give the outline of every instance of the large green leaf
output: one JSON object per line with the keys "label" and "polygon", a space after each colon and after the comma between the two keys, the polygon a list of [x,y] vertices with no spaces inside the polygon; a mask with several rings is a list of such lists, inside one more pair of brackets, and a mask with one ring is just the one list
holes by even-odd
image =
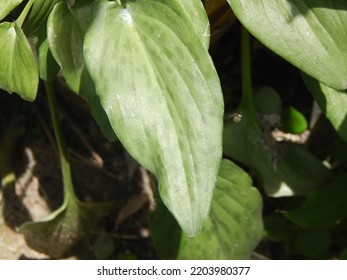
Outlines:
{"label": "large green leaf", "polygon": [[14,23],[5,22],[0,24],[0,50],[1,48],[0,57],[0,88],[1,88],[10,92],[17,92],[24,100],[33,101],[36,96],[38,85],[39,77],[37,64],[29,43],[22,30]]}
{"label": "large green leaf", "polygon": [[55,58],[59,64],[66,80],[71,89],[86,99],[90,106],[93,116],[108,139],[114,140],[116,137],[105,112],[100,103],[100,100],[95,91],[95,86],[88,72],[85,67],[83,56],[83,43],[85,31],[91,19],[91,10],[90,1],[84,1],[76,4],[73,8],[69,8],[65,2],[58,3],[54,8],[48,19],[47,32],[50,48]]}
{"label": "large green leaf", "polygon": [[236,15],[247,29],[264,44],[303,71],[327,85],[338,90],[343,90],[347,89],[347,2],[339,0],[252,0],[245,1],[234,0],[228,0],[228,1]]}
{"label": "large green leaf", "polygon": [[203,229],[196,237],[190,238],[182,234],[172,217],[159,201],[158,207],[151,217],[151,226],[154,242],[160,254],[166,258],[191,259],[248,259],[256,246],[264,235],[262,220],[262,202],[260,194],[252,185],[251,180],[247,173],[230,161],[224,160],[222,162],[212,203],[210,215]]}
{"label": "large green leaf", "polygon": [[300,225],[305,228],[310,229],[328,229],[337,226],[342,220],[347,218],[347,174],[341,174],[334,181],[312,192],[301,207],[293,211],[287,213],[286,216],[295,223]]}
{"label": "large green leaf", "polygon": [[325,85],[310,77],[306,75],[303,75],[305,83],[320,107],[323,112],[329,120],[341,137],[345,141],[347,142],[347,92],[338,91]]}
{"label": "large green leaf", "polygon": [[23,0],[0,0],[0,20],[4,19],[12,10],[20,4]]}
{"label": "large green leaf", "polygon": [[178,5],[182,6],[182,10],[183,16],[188,17],[192,22],[192,23],[197,30],[201,35],[202,41],[206,48],[208,49],[210,41],[210,31],[209,22],[205,9],[201,0],[193,0],[187,1],[177,0],[173,0],[178,7]]}
{"label": "large green leaf", "polygon": [[329,180],[331,176],[330,172],[314,155],[304,148],[298,145],[291,143],[282,143],[276,142],[268,129],[262,128],[256,123],[252,123],[245,113],[241,122],[226,127],[224,131],[224,152],[229,156],[245,164],[258,174],[267,194],[275,197],[297,195],[305,195],[315,188]]}
{"label": "large green leaf", "polygon": [[165,204],[175,216],[181,226],[188,235],[194,235],[201,229],[207,217],[221,158],[223,113],[223,102],[219,80],[211,59],[205,47],[201,42],[201,34],[192,26],[191,21],[178,5],[176,1],[145,0],[128,2],[126,9],[114,2],[98,1],[95,7],[95,18],[85,37],[84,54],[87,67],[94,81],[103,106],[118,137],[132,156],[158,177],[160,193]]}

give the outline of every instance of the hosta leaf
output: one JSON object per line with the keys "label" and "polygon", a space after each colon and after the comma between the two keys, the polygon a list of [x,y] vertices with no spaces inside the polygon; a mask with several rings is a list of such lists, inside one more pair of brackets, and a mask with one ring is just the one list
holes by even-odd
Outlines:
{"label": "hosta leaf", "polygon": [[100,100],[95,91],[95,86],[88,72],[85,67],[83,56],[83,43],[85,31],[89,23],[91,16],[90,3],[85,1],[76,4],[73,8],[69,8],[65,2],[58,3],[54,8],[48,20],[47,31],[47,35],[52,53],[62,69],[65,78],[68,84],[73,91],[79,94],[86,99],[90,106],[93,116],[108,139],[114,140],[116,137],[105,112],[100,103]]}
{"label": "hosta leaf", "polygon": [[347,174],[342,174],[337,177],[330,183],[312,192],[301,207],[293,211],[286,213],[286,216],[293,222],[307,229],[328,229],[337,226],[342,220],[347,218],[347,188],[346,184],[347,180]]}
{"label": "hosta leaf", "polygon": [[83,47],[84,31],[78,21],[77,13],[72,13],[65,2],[61,2],[56,5],[50,15],[47,26],[47,35],[50,47],[54,56],[61,66],[65,78],[70,88],[77,93],[79,93],[81,85],[81,79],[82,73],[85,67],[83,57]]}
{"label": "hosta leaf", "polygon": [[0,20],[4,19],[12,10],[20,4],[23,0],[0,0]]}
{"label": "hosta leaf", "polygon": [[347,141],[347,92],[338,91],[325,85],[310,77],[306,75],[303,75],[305,83],[310,91],[317,102],[319,106],[331,123],[344,141]]}
{"label": "hosta leaf", "polygon": [[191,21],[182,11],[175,1],[146,0],[142,1],[128,2],[127,7],[123,8],[115,2],[97,1],[95,18],[86,34],[84,54],[87,67],[94,81],[102,104],[118,137],[132,156],[158,177],[160,192],[162,199],[188,235],[194,235],[200,230],[207,217],[221,157],[221,140],[223,113],[223,103],[219,80],[211,59],[201,40],[201,34],[192,26]]}
{"label": "hosta leaf", "polygon": [[181,234],[177,224],[163,206],[159,203],[158,207],[151,217],[151,227],[155,244],[159,252],[166,258],[191,259],[248,259],[264,234],[262,220],[262,201],[259,192],[252,185],[251,179],[245,172],[230,161],[224,160],[222,162],[212,203],[210,215],[203,229],[196,237],[190,238]]}
{"label": "hosta leaf", "polygon": [[184,16],[191,20],[193,24],[196,29],[201,35],[202,41],[206,48],[208,49],[210,41],[210,32],[209,21],[203,5],[201,1],[202,0],[193,0],[187,1],[177,0],[173,0],[177,6],[182,6],[182,16]]}
{"label": "hosta leaf", "polygon": [[1,88],[10,92],[17,92],[24,100],[32,101],[35,99],[37,91],[39,78],[38,67],[29,43],[22,30],[14,23],[5,22],[0,24],[0,50],[1,48],[0,57],[0,88]]}
{"label": "hosta leaf", "polygon": [[340,90],[347,89],[347,2],[339,0],[274,0],[270,1],[266,0],[250,0],[246,1],[234,0],[228,0],[235,14],[249,31],[263,43],[275,52],[293,64],[304,72],[331,87]]}

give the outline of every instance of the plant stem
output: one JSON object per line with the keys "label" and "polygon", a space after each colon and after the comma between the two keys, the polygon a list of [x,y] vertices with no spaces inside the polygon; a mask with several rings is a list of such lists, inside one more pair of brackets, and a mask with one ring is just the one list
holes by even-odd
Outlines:
{"label": "plant stem", "polygon": [[27,16],[34,2],[34,0],[29,0],[25,7],[24,8],[20,15],[16,21],[17,25],[20,27],[22,27],[23,24],[25,19]]}
{"label": "plant stem", "polygon": [[54,88],[52,82],[44,82],[48,100],[49,106],[53,128],[58,148],[59,156],[60,156],[61,170],[63,179],[64,191],[64,200],[68,199],[70,195],[74,193],[74,190],[72,184],[72,180],[70,164],[68,159],[67,154],[65,143],[62,135],[62,131],[60,123],[57,109],[57,105]]}
{"label": "plant stem", "polygon": [[247,115],[248,119],[253,123],[257,122],[252,92],[252,83],[251,70],[250,39],[250,35],[248,31],[242,25],[241,34],[241,58],[242,68],[241,73],[242,71],[242,97],[241,106],[245,115]]}

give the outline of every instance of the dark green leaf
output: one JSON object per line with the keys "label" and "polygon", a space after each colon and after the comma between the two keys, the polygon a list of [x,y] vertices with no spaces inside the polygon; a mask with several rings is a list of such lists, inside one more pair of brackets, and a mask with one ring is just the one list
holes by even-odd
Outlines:
{"label": "dark green leaf", "polygon": [[347,38],[346,34],[347,18],[347,2],[339,0],[263,0],[251,0],[247,1],[233,0],[228,0],[235,14],[246,28],[265,45],[306,73],[327,85],[338,90],[343,90],[347,89]]}
{"label": "dark green leaf", "polygon": [[264,219],[264,225],[267,233],[267,237],[271,240],[277,242],[282,242],[287,240],[292,237],[293,237],[294,232],[293,231],[293,225],[283,214],[279,213],[274,213]]}
{"label": "dark green leaf", "polygon": [[0,0],[0,20],[4,19],[12,10],[20,4],[23,0]]}
{"label": "dark green leaf", "polygon": [[252,187],[251,179],[245,172],[230,161],[223,160],[217,182],[209,217],[203,229],[196,237],[190,238],[181,233],[176,223],[162,204],[158,204],[158,208],[151,219],[151,226],[155,243],[160,253],[165,257],[183,259],[248,259],[264,234],[262,222],[262,203],[261,198],[257,190]]}
{"label": "dark green leaf", "polygon": [[295,245],[295,252],[301,254],[311,259],[327,259],[331,243],[331,237],[329,232],[323,231],[315,231],[311,232],[308,232],[300,234],[297,239]]}
{"label": "dark green leaf", "polygon": [[337,226],[343,219],[347,218],[347,173],[339,176],[332,182],[312,192],[302,206],[296,210],[286,213],[286,216],[295,223],[307,229],[328,229]]}
{"label": "dark green leaf", "polygon": [[143,0],[128,3],[125,9],[115,2],[97,1],[95,18],[85,37],[84,56],[88,69],[94,81],[102,104],[118,137],[132,156],[158,177],[161,197],[187,234],[194,235],[202,228],[208,214],[221,157],[223,113],[223,100],[218,77],[211,59],[205,47],[201,42],[201,35],[176,1]]}
{"label": "dark green leaf", "polygon": [[24,100],[32,101],[35,99],[37,91],[39,78],[38,67],[30,45],[22,30],[14,23],[5,22],[0,24],[0,50],[1,48],[0,57],[0,88],[1,88],[10,92],[17,92]]}

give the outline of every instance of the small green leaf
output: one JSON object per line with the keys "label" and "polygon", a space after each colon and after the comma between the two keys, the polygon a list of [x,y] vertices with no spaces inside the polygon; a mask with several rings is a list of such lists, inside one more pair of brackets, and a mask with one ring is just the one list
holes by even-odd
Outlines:
{"label": "small green leaf", "polygon": [[104,1],[96,1],[94,20],[87,32],[84,44],[84,56],[88,70],[95,83],[101,102],[119,139],[132,156],[158,177],[160,194],[165,204],[170,210],[188,235],[194,235],[198,233],[207,218],[221,158],[222,150],[223,100],[219,80],[214,66],[205,46],[201,42],[201,35],[192,24],[191,20],[182,10],[181,6],[175,1],[144,0],[127,2],[126,9],[114,2]]}
{"label": "small green leaf", "polygon": [[338,91],[325,85],[310,77],[306,75],[303,75],[304,80],[306,85],[317,102],[319,106],[344,141],[347,141],[347,92]]}
{"label": "small green leaf", "polygon": [[20,4],[23,0],[0,0],[0,20],[4,19],[12,10]]}
{"label": "small green leaf", "polygon": [[235,14],[246,28],[265,45],[291,63],[306,73],[327,85],[338,90],[343,90],[347,89],[347,38],[346,34],[347,18],[347,1],[333,0],[328,1],[324,0],[252,0],[245,1],[235,0],[228,0]]}
{"label": "small green leaf", "polygon": [[296,109],[292,106],[285,108],[282,112],[281,117],[282,129],[286,132],[288,132],[294,134],[298,134],[302,133],[306,130],[308,129],[308,123],[304,115]]}
{"label": "small green leaf", "polygon": [[115,140],[116,136],[105,112],[100,103],[100,100],[95,90],[95,86],[85,66],[83,55],[83,43],[85,31],[91,19],[91,10],[90,1],[79,2],[72,8],[68,8],[67,4],[63,2],[57,4],[54,8],[48,19],[47,30],[47,34],[50,48],[54,57],[59,64],[61,68],[68,85],[72,90],[86,99],[90,107],[93,116],[106,137],[111,140]]}
{"label": "small green leaf", "polygon": [[190,238],[182,234],[177,224],[172,217],[159,200],[158,209],[151,215],[151,226],[154,242],[160,254],[166,258],[191,259],[248,259],[264,234],[262,222],[262,201],[259,192],[252,185],[250,177],[245,172],[230,161],[224,160],[222,162],[212,203],[210,215],[203,229],[196,237]]}
{"label": "small green leaf", "polygon": [[328,229],[337,226],[342,220],[347,218],[347,189],[346,184],[347,178],[347,174],[341,174],[334,181],[312,192],[302,206],[296,210],[286,213],[286,216],[293,222],[307,229]]}
{"label": "small green leaf", "polygon": [[30,45],[22,30],[14,23],[5,22],[0,24],[0,47],[1,51],[0,56],[0,88],[1,88],[10,92],[17,92],[24,100],[32,101],[35,99],[37,91],[39,78],[38,67]]}

